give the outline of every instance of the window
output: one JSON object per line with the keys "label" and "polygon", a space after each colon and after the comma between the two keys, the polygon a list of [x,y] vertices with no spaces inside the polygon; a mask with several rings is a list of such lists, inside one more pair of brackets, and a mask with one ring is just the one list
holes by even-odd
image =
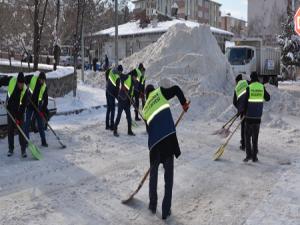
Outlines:
{"label": "window", "polygon": [[252,49],[246,48],[232,48],[227,52],[227,56],[229,61],[231,65],[244,65],[250,62],[254,55],[254,51]]}

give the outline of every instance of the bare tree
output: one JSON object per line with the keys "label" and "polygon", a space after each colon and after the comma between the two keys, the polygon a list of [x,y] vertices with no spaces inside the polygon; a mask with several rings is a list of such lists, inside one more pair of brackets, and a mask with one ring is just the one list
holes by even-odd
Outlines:
{"label": "bare tree", "polygon": [[41,6],[43,2],[42,0],[34,0],[34,8],[33,25],[34,29],[33,40],[33,47],[34,61],[34,65],[33,69],[36,70],[38,70],[39,57],[41,44],[42,35],[45,19],[48,4],[48,0],[45,0],[41,17],[41,20],[40,17],[40,12]]}

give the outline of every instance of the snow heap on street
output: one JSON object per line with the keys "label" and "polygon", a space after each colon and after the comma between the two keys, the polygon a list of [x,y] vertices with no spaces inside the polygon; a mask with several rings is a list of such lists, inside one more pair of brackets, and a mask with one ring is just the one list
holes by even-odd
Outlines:
{"label": "snow heap on street", "polygon": [[168,87],[172,85],[179,85],[183,90],[187,97],[192,99],[194,105],[198,104],[197,111],[197,115],[201,114],[201,118],[206,117],[213,118],[220,112],[229,105],[229,97],[231,96],[234,85],[234,79],[229,65],[224,55],[221,51],[214,36],[212,34],[209,27],[205,25],[201,25],[198,27],[190,28],[183,24],[177,24],[172,27],[156,42],[148,46],[142,50],[123,60],[122,64],[127,72],[137,66],[139,62],[143,62],[146,69],[146,73],[147,83]]}

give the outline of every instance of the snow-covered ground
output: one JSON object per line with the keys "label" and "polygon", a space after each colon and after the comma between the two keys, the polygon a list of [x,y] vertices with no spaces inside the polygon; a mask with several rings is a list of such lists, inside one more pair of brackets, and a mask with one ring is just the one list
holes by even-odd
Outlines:
{"label": "snow-covered ground", "polygon": [[71,111],[81,109],[86,109],[98,106],[102,106],[106,104],[105,90],[85,85],[80,81],[79,80],[77,87],[77,91],[75,99],[72,92],[67,95],[63,97],[58,98],[54,99],[56,100],[57,111],[58,113]]}
{"label": "snow-covered ground", "polygon": [[[19,148],[16,146],[16,153],[11,159],[5,156],[7,149],[7,139],[0,140],[1,155],[0,160],[0,212],[1,224],[142,224],[165,224],[159,218],[150,214],[147,209],[148,199],[148,189],[147,182],[130,206],[122,205],[121,200],[134,189],[149,165],[148,160],[147,138],[143,124],[139,122],[139,127],[134,129],[137,137],[127,137],[126,132],[126,123],[123,117],[120,129],[121,137],[116,139],[110,131],[105,131],[105,110],[95,110],[76,115],[54,117],[51,123],[69,148],[62,150],[51,133],[47,133],[50,148],[40,148],[45,158],[41,161],[34,161],[30,158],[25,160],[20,158]],[[300,168],[299,147],[300,141],[299,118],[282,118],[288,125],[288,129],[277,129],[269,128],[263,123],[259,141],[260,151],[259,155],[260,163],[243,164],[244,153],[239,150],[239,136],[234,136],[221,161],[217,162],[212,161],[212,154],[224,140],[212,135],[212,132],[220,127],[221,123],[194,120],[188,112],[178,128],[178,135],[183,154],[175,165],[175,178],[172,210],[173,214],[166,224],[298,224],[300,217],[299,199],[300,187]],[[159,201],[163,195],[163,178],[161,169],[159,184]],[[38,134],[31,137],[35,143],[39,144]],[[174,109],[174,119],[178,116],[180,110]]]}
{"label": "snow-covered ground", "polygon": [[[189,48],[198,50],[194,54],[182,52],[179,47],[172,52],[165,46],[180,46],[177,41],[185,40],[189,36],[197,38],[198,31],[179,27],[164,36],[156,44],[157,49],[151,54],[152,45],[144,51],[147,71],[147,81],[165,85],[178,84],[183,88],[185,93],[192,101],[190,110],[184,117],[177,129],[182,155],[175,163],[175,174],[173,194],[172,216],[165,222],[161,220],[161,202],[164,190],[163,179],[163,171],[161,167],[158,188],[159,202],[157,216],[152,215],[148,209],[148,180],[129,206],[120,203],[136,187],[149,166],[149,159],[147,145],[147,136],[143,122],[138,122],[139,127],[134,127],[135,137],[127,137],[127,123],[123,114],[119,129],[120,137],[116,139],[111,132],[105,130],[105,109],[85,111],[78,115],[56,116],[50,122],[68,148],[62,150],[51,132],[47,132],[49,148],[40,148],[44,156],[44,160],[21,159],[18,144],[16,144],[15,155],[11,158],[6,157],[7,147],[7,139],[0,140],[0,224],[18,225],[22,224],[39,225],[125,224],[147,225],[152,224],[185,224],[189,225],[208,224],[261,225],[259,224],[285,225],[300,224],[300,162],[299,149],[300,141],[299,98],[300,86],[296,83],[286,85],[280,83],[280,90],[267,85],[271,95],[271,102],[265,104],[265,111],[260,133],[258,163],[242,163],[245,153],[239,150],[239,131],[233,137],[220,161],[212,161],[213,154],[224,141],[220,137],[212,135],[234,112],[231,106],[233,87],[233,80],[224,57],[216,47],[216,43],[209,44],[211,36],[207,33],[198,49],[199,42],[189,43]],[[79,83],[79,98],[73,99],[70,95],[63,99],[57,99],[59,110],[71,109],[97,105],[105,100],[104,91],[98,88],[103,86],[103,74],[87,72],[85,84]],[[175,99],[172,103],[173,118],[177,119],[181,111],[180,105]],[[143,55],[136,54],[126,61],[126,65],[135,66]],[[32,141],[38,145],[40,142],[38,134],[32,134]],[[176,29],[180,29],[180,37],[174,39]],[[208,56],[203,58],[205,48],[209,47]],[[211,62],[220,62],[217,67]],[[291,87],[282,90],[286,86]]]}

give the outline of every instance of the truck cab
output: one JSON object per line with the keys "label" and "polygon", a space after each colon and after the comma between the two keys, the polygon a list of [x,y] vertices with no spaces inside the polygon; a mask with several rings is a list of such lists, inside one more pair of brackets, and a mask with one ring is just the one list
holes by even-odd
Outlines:
{"label": "truck cab", "polygon": [[241,74],[245,74],[247,76],[245,77],[250,77],[250,74],[255,71],[256,71],[256,50],[254,47],[248,46],[233,46],[235,47],[230,47],[226,49],[226,56],[229,62],[232,66],[233,71],[235,75]]}

